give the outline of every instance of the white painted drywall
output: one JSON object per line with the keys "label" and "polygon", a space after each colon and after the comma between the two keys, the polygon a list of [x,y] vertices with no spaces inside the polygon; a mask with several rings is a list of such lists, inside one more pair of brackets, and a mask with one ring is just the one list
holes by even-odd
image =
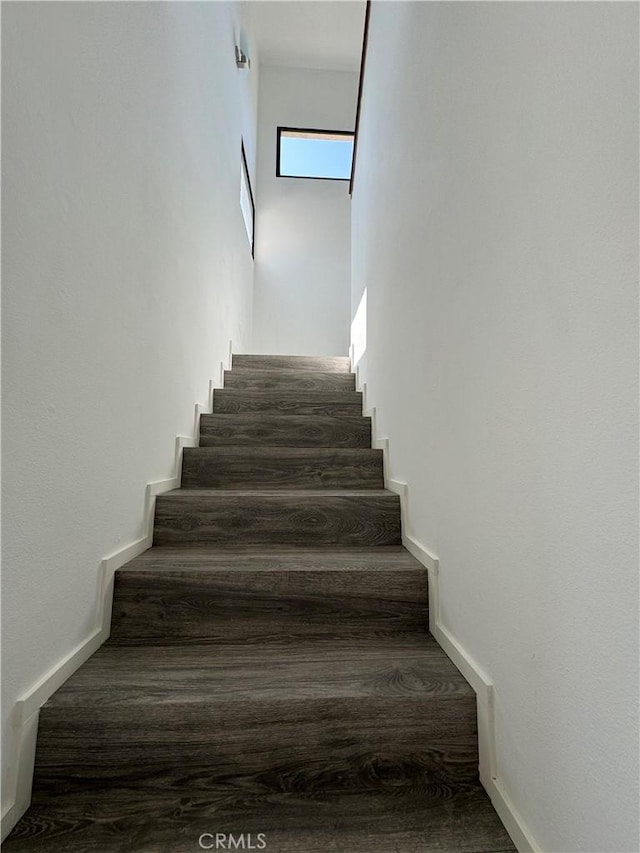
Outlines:
{"label": "white painted drywall", "polygon": [[495,686],[498,773],[504,787],[543,851],[638,851],[638,545],[637,541],[638,217],[638,5],[629,3],[404,3],[373,3],[352,219],[353,315],[367,289],[366,353],[361,362],[370,404],[376,406],[380,434],[390,437],[390,475],[408,482],[410,527],[440,559],[441,614],[447,627],[490,676]]}
{"label": "white painted drywall", "polygon": [[324,0],[305,0],[299,3],[288,0],[259,0],[251,3],[251,21],[259,42],[261,62],[271,65],[338,70],[358,72],[360,66],[362,38],[365,10],[365,0],[342,0],[335,2]]}
{"label": "white painted drywall", "polygon": [[236,71],[233,34],[239,24],[233,3],[10,3],[3,6],[3,454],[3,761],[9,755],[8,718],[17,698],[89,634],[96,614],[98,570],[102,557],[142,536],[145,483],[173,475],[175,434],[193,434],[194,403],[207,400],[209,378],[215,378],[232,338],[239,351],[251,346],[252,264],[239,204],[240,138],[245,135],[249,157],[255,156],[257,61],[250,76]]}
{"label": "white painted drywall", "polygon": [[350,199],[346,182],[276,177],[276,127],[281,126],[305,127],[336,130],[352,130],[354,126],[358,79],[355,73],[262,66],[260,82],[257,184],[256,201],[256,257],[253,350],[260,353],[347,355],[349,345],[350,265]]}

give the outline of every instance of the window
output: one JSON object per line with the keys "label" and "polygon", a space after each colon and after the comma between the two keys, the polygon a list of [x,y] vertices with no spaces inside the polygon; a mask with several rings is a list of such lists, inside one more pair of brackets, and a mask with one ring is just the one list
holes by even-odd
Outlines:
{"label": "window", "polygon": [[254,256],[254,236],[255,208],[243,141],[241,144],[241,169],[240,192],[240,204],[252,256]]}
{"label": "window", "polygon": [[348,131],[335,131],[295,128],[277,127],[277,153],[276,176],[281,177],[305,178],[349,181],[353,154],[354,134]]}

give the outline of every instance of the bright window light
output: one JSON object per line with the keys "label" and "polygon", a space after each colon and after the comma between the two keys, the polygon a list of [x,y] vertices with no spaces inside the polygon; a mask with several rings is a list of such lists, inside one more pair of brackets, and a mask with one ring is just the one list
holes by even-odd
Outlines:
{"label": "bright window light", "polygon": [[345,131],[329,131],[295,128],[277,127],[277,153],[276,176],[287,177],[338,180],[348,181],[350,179],[353,153],[354,133]]}

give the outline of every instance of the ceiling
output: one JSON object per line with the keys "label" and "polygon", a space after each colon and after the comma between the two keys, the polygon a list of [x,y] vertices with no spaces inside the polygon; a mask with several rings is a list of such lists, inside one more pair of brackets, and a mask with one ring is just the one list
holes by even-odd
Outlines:
{"label": "ceiling", "polygon": [[357,71],[360,65],[365,8],[365,0],[255,0],[249,3],[252,29],[257,44],[260,64]]}

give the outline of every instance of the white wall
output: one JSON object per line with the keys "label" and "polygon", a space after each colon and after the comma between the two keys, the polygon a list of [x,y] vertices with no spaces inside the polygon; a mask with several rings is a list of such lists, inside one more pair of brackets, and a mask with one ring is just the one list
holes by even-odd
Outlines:
{"label": "white wall", "polygon": [[207,400],[209,378],[215,378],[232,338],[238,351],[250,348],[253,268],[239,206],[240,138],[244,132],[249,153],[255,150],[256,81],[236,71],[233,49],[237,10],[225,3],[4,3],[3,7],[3,451],[3,608],[3,774],[7,782],[8,718],[17,698],[89,634],[95,615],[98,568],[103,557],[141,536],[145,484],[173,475],[174,436],[193,433],[195,402]]}
{"label": "white wall", "polygon": [[358,77],[356,73],[262,66],[261,70],[256,201],[256,260],[253,350],[261,353],[346,355],[349,345],[350,263],[350,201],[347,182],[276,178],[276,127],[287,126],[340,130],[354,130]]}
{"label": "white wall", "polygon": [[409,482],[409,522],[418,537],[439,556],[442,617],[446,626],[489,675],[495,685],[498,775],[533,837],[544,851],[638,851],[638,558],[637,533],[638,5],[629,3],[373,3],[352,220],[353,314],[367,288],[367,349],[361,365],[370,404],[377,406],[379,433],[390,437],[390,475]]}

